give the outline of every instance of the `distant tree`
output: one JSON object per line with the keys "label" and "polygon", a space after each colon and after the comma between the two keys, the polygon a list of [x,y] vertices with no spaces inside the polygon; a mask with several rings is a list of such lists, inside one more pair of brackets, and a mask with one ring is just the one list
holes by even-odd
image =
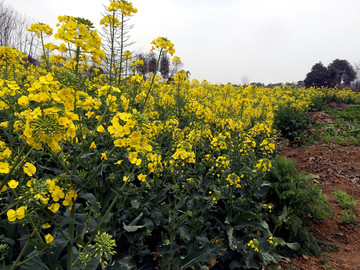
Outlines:
{"label": "distant tree", "polygon": [[162,54],[160,61],[160,65],[159,70],[163,78],[167,80],[169,79],[170,69],[170,59],[168,55],[166,54]]}
{"label": "distant tree", "polygon": [[136,68],[139,73],[145,78],[147,73],[147,56],[145,54],[141,53],[137,54],[134,57],[135,60],[142,60],[144,63],[145,64]]}
{"label": "distant tree", "polygon": [[304,87],[305,85],[304,81],[298,81],[297,84],[298,87]]}
{"label": "distant tree", "polygon": [[242,76],[242,85],[244,86],[248,86],[249,84],[249,79],[247,75],[243,75],[245,76]]}
{"label": "distant tree", "polygon": [[146,57],[147,59],[147,73],[151,72],[154,73],[155,73],[156,70],[157,58],[156,54],[152,52],[148,53]]}
{"label": "distant tree", "polygon": [[346,87],[350,86],[350,83],[356,79],[356,72],[355,70],[348,61],[336,59],[330,64],[329,64],[328,68],[330,79],[333,83],[333,84],[339,88]]}
{"label": "distant tree", "polygon": [[328,69],[320,62],[313,66],[311,70],[307,75],[304,81],[305,87],[307,87],[307,88],[312,86],[317,87],[325,86],[329,87],[333,86]]}
{"label": "distant tree", "polygon": [[250,85],[258,87],[262,87],[266,86],[262,83],[258,82],[254,82],[250,83]]}
{"label": "distant tree", "polygon": [[353,81],[353,87],[351,87],[355,90],[360,91],[360,61],[359,63],[355,63],[354,66],[356,73],[356,79],[354,83]]}

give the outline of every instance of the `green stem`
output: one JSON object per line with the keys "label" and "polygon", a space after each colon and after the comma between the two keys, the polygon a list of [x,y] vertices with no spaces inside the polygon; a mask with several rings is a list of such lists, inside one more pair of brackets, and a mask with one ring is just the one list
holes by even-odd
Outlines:
{"label": "green stem", "polygon": [[41,204],[37,203],[37,205],[40,209],[47,217],[54,226],[60,228],[58,229],[61,234],[62,234],[64,238],[70,241],[70,239],[68,235],[66,235],[66,234],[60,227],[60,226],[51,216],[43,207]]}
{"label": "green stem", "polygon": [[141,113],[143,113],[145,109],[146,104],[150,94],[152,87],[154,83],[155,78],[158,68],[160,60],[161,55],[163,50],[163,48],[161,48],[158,58],[156,65],[155,72],[153,75],[153,77],[147,94],[144,102],[142,106]]}
{"label": "green stem", "polygon": [[[69,225],[69,240],[67,246],[67,269],[73,269],[72,266],[73,255],[72,252],[73,244],[72,242],[74,238],[74,225],[73,223]],[[73,200],[72,210],[71,208],[70,216],[73,220],[75,216],[75,203]]]}
{"label": "green stem", "polygon": [[118,85],[120,85],[122,72],[122,61],[123,55],[124,39],[124,16],[122,13],[121,22],[121,34],[120,39],[121,37],[120,46],[121,46],[120,49],[120,67],[119,72]]}
{"label": "green stem", "polygon": [[113,81],[113,76],[112,71],[114,59],[115,54],[114,50],[115,32],[115,10],[113,11],[112,20],[110,26],[110,40],[111,44],[110,51],[111,49],[110,56],[110,65],[109,69],[110,81],[111,86]]}
{"label": "green stem", "polygon": [[27,248],[30,242],[30,239],[34,236],[32,235],[36,232],[34,231],[33,231],[29,238],[27,240],[23,248],[18,256],[16,260],[10,269],[10,270],[14,270],[17,266],[17,265]]}
{"label": "green stem", "polygon": [[[126,185],[127,187],[127,182],[125,182],[121,189],[118,191],[115,197],[105,213],[98,224],[94,230],[94,232],[97,232],[100,228],[107,217],[116,203],[122,193],[122,192]],[[84,248],[85,251],[88,246],[90,244],[91,244],[95,236],[95,234],[94,233],[87,243]],[[73,264],[74,267],[77,263],[79,259],[77,258]],[[67,268],[70,269],[72,268]]]}
{"label": "green stem", "polygon": [[[63,161],[63,160],[60,159],[58,155],[53,152],[47,145],[45,145],[46,147],[49,151],[49,152],[56,160],[61,166],[66,173],[71,174],[71,173]],[[63,153],[62,151],[61,153]]]}
{"label": "green stem", "polygon": [[[102,167],[103,165],[106,161],[105,158],[98,166],[94,172],[85,183],[84,186],[87,186],[89,182],[93,180],[93,179],[97,174]],[[113,153],[116,148],[115,145],[112,150],[109,152],[109,156]]]}
{"label": "green stem", "polygon": [[[95,128],[96,131],[97,129],[101,124],[105,116],[108,111],[108,107],[107,106],[104,112],[98,122]],[[80,159],[83,154],[87,149],[83,149],[77,157],[77,159]]]}
{"label": "green stem", "polygon": [[43,52],[43,53],[45,60],[46,66],[46,70],[49,71],[49,61],[45,51],[44,41],[43,39],[43,35],[41,32],[40,38],[41,36],[41,41]]}
{"label": "green stem", "polygon": [[[36,255],[29,257],[21,262],[17,264],[19,266],[33,259],[34,258],[39,256],[37,253]],[[47,247],[43,249],[38,252],[40,253],[47,249]]]}

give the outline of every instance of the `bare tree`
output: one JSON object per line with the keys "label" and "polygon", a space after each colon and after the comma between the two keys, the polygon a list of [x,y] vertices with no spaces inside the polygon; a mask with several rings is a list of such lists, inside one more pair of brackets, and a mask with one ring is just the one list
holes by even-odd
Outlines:
{"label": "bare tree", "polygon": [[[104,22],[102,24],[102,29],[101,34],[103,38],[102,41],[102,46],[106,53],[106,58],[104,62],[104,68],[106,72],[110,75],[110,81],[116,81],[120,82],[121,77],[123,76],[124,71],[123,54],[134,43],[130,38],[130,31],[134,26],[128,23],[132,15],[124,15],[121,10],[117,10],[109,11],[107,6],[104,6],[105,10],[102,14]],[[122,2],[128,5],[128,2],[124,0],[117,0],[117,2]],[[109,0],[109,4],[115,1],[113,0]]]}
{"label": "bare tree", "polygon": [[246,87],[247,86],[249,85],[249,80],[248,76],[244,75],[243,77],[242,75],[242,85]]}
{"label": "bare tree", "polygon": [[19,50],[27,55],[32,56],[36,55],[37,41],[33,35],[27,31],[27,28],[30,27],[31,23],[30,19],[24,15],[20,14],[20,13],[9,6],[5,6],[3,2],[0,2],[0,46],[7,46],[12,47]]}
{"label": "bare tree", "polygon": [[360,91],[360,62],[354,64],[354,68],[356,73],[356,77],[355,81],[353,85],[353,89],[358,90],[356,91]]}

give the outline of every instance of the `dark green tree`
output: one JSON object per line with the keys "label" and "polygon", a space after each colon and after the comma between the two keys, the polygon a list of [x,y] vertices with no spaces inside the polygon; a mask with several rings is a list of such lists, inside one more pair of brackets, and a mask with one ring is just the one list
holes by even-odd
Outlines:
{"label": "dark green tree", "polygon": [[332,87],[333,83],[330,77],[330,74],[328,69],[320,62],[313,66],[311,70],[307,75],[304,81],[305,85],[307,88],[312,86],[317,87],[325,86],[328,87]]}
{"label": "dark green tree", "polygon": [[148,64],[147,66],[147,56],[145,54],[141,53],[135,55],[134,59],[138,60],[142,60],[144,64],[145,65],[140,66],[136,68],[137,72],[139,73],[145,78],[148,71],[147,68]]}
{"label": "dark green tree", "polygon": [[356,80],[356,72],[355,70],[347,60],[343,60],[335,59],[330,65],[329,63],[328,69],[330,78],[335,86],[339,88],[348,87],[352,81]]}
{"label": "dark green tree", "polygon": [[147,73],[151,72],[154,73],[155,73],[157,61],[157,56],[154,54],[156,53],[150,52],[151,53],[147,54]]}
{"label": "dark green tree", "polygon": [[165,80],[167,80],[169,79],[170,67],[170,59],[168,55],[167,54],[163,54],[161,57],[160,61],[160,65],[159,70],[162,76]]}

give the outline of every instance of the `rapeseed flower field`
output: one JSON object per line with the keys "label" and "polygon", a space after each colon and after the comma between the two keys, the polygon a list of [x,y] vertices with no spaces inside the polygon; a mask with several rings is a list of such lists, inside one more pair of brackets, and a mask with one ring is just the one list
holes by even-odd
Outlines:
{"label": "rapeseed flower field", "polygon": [[[213,85],[206,81],[188,80],[183,72],[177,72],[170,84],[155,72],[146,78],[137,71],[142,61],[132,59],[131,52],[123,50],[118,58],[113,54],[107,55],[101,46],[101,38],[89,20],[68,16],[59,16],[59,25],[54,37],[61,44],[45,43],[46,38],[53,35],[53,29],[44,24],[35,24],[28,29],[41,40],[43,51],[40,67],[30,64],[26,55],[10,47],[0,47],[0,215],[0,259],[4,266],[14,269],[37,266],[43,269],[94,269],[98,268],[141,269],[179,269],[211,267],[218,263],[226,263],[231,268],[255,268],[278,264],[281,248],[298,249],[297,243],[288,243],[276,234],[272,221],[273,209],[279,207],[266,195],[270,185],[264,180],[272,167],[280,134],[274,123],[274,118],[281,107],[288,107],[296,114],[307,113],[318,100],[334,96],[345,101],[359,102],[359,95],[348,90],[301,88],[289,86],[271,88],[251,86]],[[109,14],[100,21],[103,26],[115,29],[121,27],[124,17],[137,13],[131,2],[113,0],[108,8]],[[162,54],[174,55],[176,46],[166,38],[160,37],[151,41],[152,49],[158,53],[158,63]],[[109,72],[101,72],[102,61],[106,58],[110,59]],[[180,58],[175,55],[173,62],[181,62]],[[126,75],[123,65],[128,60]]]}

